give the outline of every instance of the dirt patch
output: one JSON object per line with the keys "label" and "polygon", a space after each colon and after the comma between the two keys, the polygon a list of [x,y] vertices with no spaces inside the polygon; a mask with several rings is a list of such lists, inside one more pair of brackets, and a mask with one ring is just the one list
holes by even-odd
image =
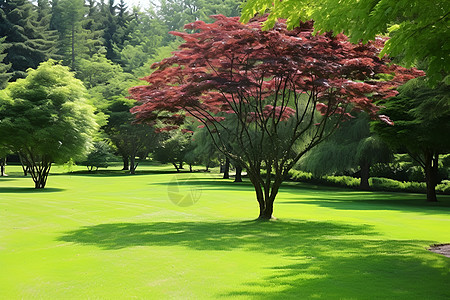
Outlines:
{"label": "dirt patch", "polygon": [[434,244],[436,245],[432,245],[428,250],[445,256],[448,257],[450,257],[450,244]]}

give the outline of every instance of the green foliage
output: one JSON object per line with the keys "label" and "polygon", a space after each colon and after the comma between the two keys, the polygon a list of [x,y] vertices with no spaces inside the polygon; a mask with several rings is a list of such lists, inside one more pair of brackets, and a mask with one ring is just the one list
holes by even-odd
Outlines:
{"label": "green foliage", "polygon": [[54,20],[52,23],[54,27],[59,33],[59,53],[62,57],[66,65],[70,65],[72,69],[75,69],[76,61],[79,56],[79,48],[82,44],[80,38],[80,34],[82,30],[81,23],[85,14],[86,10],[84,6],[84,0],[60,0],[53,4],[54,8],[53,16]]}
{"label": "green foliage", "polygon": [[312,19],[316,21],[314,25],[317,31],[332,31],[336,33],[342,32],[349,36],[352,42],[374,40],[376,35],[388,35],[392,38],[387,42],[381,55],[388,54],[396,58],[406,66],[410,66],[423,61],[428,63],[427,74],[435,83],[450,73],[450,65],[448,39],[450,1],[396,0],[324,0],[320,1],[302,0],[286,0],[282,1],[262,0],[248,0],[244,6],[242,13],[242,20],[247,21],[257,13],[264,14],[266,10],[270,12],[265,28],[273,27],[278,18],[286,18],[291,27],[297,26],[300,20],[304,21]]}
{"label": "green foliage", "polygon": [[450,180],[443,180],[441,183],[436,186],[436,190],[439,192],[446,194],[450,194]]}
{"label": "green foliage", "polygon": [[[26,79],[20,79],[13,83],[9,84],[6,90],[7,97],[2,97],[0,107],[0,134],[2,138],[0,147],[6,147],[20,154],[31,168],[43,167],[47,176],[52,162],[64,163],[70,159],[82,158],[90,147],[91,139],[97,129],[92,107],[85,102],[86,91],[81,81],[77,80],[67,68],[57,64],[53,60],[42,64],[35,70],[29,69]],[[32,176],[39,188],[45,187],[45,181],[40,183],[41,175]]]}
{"label": "green foliage", "polygon": [[25,77],[27,68],[37,68],[40,63],[48,59],[53,57],[56,40],[54,33],[49,31],[48,25],[38,20],[38,15],[32,3],[26,0],[12,0],[8,1],[0,1],[0,37],[6,37],[5,42],[9,47],[4,51],[7,55],[3,62],[11,65],[12,80]]}
{"label": "green foliage", "polygon": [[[241,10],[240,7],[242,0],[161,0],[158,12],[160,19],[168,29],[170,31],[182,30],[185,24],[200,20],[207,22],[213,22],[208,16],[220,14],[230,17],[239,16]],[[166,36],[166,42],[174,40],[174,36]]]}
{"label": "green foliage", "polygon": [[4,38],[0,38],[0,90],[6,87],[6,83],[7,83],[12,74],[8,73],[9,68],[10,70],[11,64],[7,64],[3,63],[3,61],[7,54],[3,53],[9,46],[4,43],[6,37],[2,37]]}
{"label": "green foliage", "polygon": [[95,168],[96,170],[99,168],[107,168],[110,164],[111,160],[113,159],[113,155],[112,155],[110,146],[103,141],[98,141],[93,144],[93,147],[87,156],[85,161],[80,164],[87,166],[88,170],[91,171]]}
{"label": "green foliage", "polygon": [[360,179],[348,176],[315,176],[311,173],[298,170],[291,170],[289,173],[289,178],[294,181],[305,182],[317,184],[321,185],[332,186],[342,187],[355,188],[360,186]]}
{"label": "green foliage", "polygon": [[450,131],[450,86],[443,83],[439,84],[436,88],[430,88],[426,83],[424,79],[413,79],[403,86],[399,88],[400,94],[396,97],[379,103],[385,107],[379,112],[388,115],[394,122],[395,126],[387,126],[378,122],[373,122],[372,127],[375,132],[392,147],[399,150],[406,150],[411,154],[419,154],[426,149],[431,149],[440,153],[447,153],[450,149],[450,140],[447,138]]}
{"label": "green foliage", "polygon": [[376,190],[393,191],[397,191],[417,193],[421,193],[425,192],[426,188],[426,184],[423,182],[404,182],[393,180],[394,179],[384,178],[372,177],[370,180],[371,187]]}
{"label": "green foliage", "polygon": [[185,157],[190,147],[192,140],[192,135],[189,133],[185,133],[181,130],[177,130],[159,134],[164,136],[162,136],[158,146],[154,149],[153,154],[153,158],[162,163],[170,163],[174,165],[178,172],[181,167],[183,163],[186,159]]}
{"label": "green foliage", "polygon": [[332,135],[317,146],[309,151],[298,163],[298,168],[311,172],[316,176],[329,175],[348,171],[357,170],[364,163],[371,165],[380,162],[385,162],[391,160],[391,152],[383,142],[375,136],[370,133],[369,117],[364,113],[360,113],[355,118],[342,123]]}
{"label": "green foliage", "polygon": [[[77,68],[76,77],[82,80],[86,87],[90,89],[99,85],[107,85],[110,80],[118,76],[123,72],[121,67],[106,58],[103,54],[98,53],[89,59],[81,59]],[[122,94],[124,92],[119,92],[118,95]]]}

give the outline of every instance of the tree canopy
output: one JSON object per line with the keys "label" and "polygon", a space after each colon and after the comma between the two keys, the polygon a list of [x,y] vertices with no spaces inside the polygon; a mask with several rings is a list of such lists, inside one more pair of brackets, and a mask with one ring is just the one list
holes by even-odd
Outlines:
{"label": "tree canopy", "polygon": [[316,31],[324,32],[332,30],[335,34],[342,33],[348,35],[351,42],[355,43],[361,41],[366,42],[374,39],[378,34],[391,36],[380,55],[389,54],[407,67],[424,61],[428,64],[427,75],[434,81],[438,81],[449,74],[450,68],[449,49],[450,2],[434,0],[362,0],[358,1],[348,0],[324,0],[320,1],[302,0],[285,0],[281,1],[265,0],[248,0],[243,7],[242,16],[242,21],[248,21],[257,13],[263,14],[269,12],[270,14],[264,28],[271,28],[279,18],[286,18],[290,28],[298,26],[299,22],[314,19]]}

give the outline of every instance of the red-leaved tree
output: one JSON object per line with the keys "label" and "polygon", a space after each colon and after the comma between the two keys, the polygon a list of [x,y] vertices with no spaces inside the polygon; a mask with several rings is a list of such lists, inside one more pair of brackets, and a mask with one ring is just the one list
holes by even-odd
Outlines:
{"label": "red-leaved tree", "polygon": [[[272,219],[274,201],[281,184],[294,164],[308,151],[323,140],[343,120],[350,117],[351,110],[362,110],[386,122],[391,122],[387,116],[377,116],[377,108],[371,101],[396,95],[394,88],[412,78],[422,75],[419,71],[390,64],[386,58],[379,59],[378,54],[384,40],[378,39],[372,43],[355,45],[348,42],[344,35],[333,36],[329,33],[313,35],[313,22],[303,23],[293,30],[287,30],[283,22],[276,24],[272,30],[261,31],[262,18],[256,18],[245,24],[240,23],[238,18],[228,18],[218,14],[215,23],[209,25],[199,20],[184,27],[193,33],[171,32],[186,41],[173,56],[153,65],[156,70],[150,76],[143,78],[149,84],[130,88],[130,95],[141,104],[131,110],[142,123],[163,120],[169,130],[182,124],[188,116],[195,118],[207,128],[217,148],[231,159],[245,168],[255,189],[260,211],[259,219]],[[391,78],[387,82],[380,78]]]}

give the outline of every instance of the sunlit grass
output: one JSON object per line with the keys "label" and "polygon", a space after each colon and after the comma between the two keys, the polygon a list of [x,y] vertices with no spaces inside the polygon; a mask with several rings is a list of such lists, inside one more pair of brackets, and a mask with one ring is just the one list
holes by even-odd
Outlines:
{"label": "sunlit grass", "polygon": [[136,176],[130,176],[117,168],[92,174],[78,172],[63,174],[64,168],[54,168],[46,189],[35,192],[31,179],[21,177],[19,168],[7,166],[10,177],[0,179],[0,299],[118,299],[122,298],[163,299],[171,298],[190,299],[243,298],[290,299],[449,299],[450,259],[427,251],[429,244],[450,242],[450,196],[440,196],[438,204],[426,204],[424,195],[412,194],[363,192],[290,183],[284,186],[275,205],[275,214],[280,220],[273,222],[255,222],[258,210],[251,185],[247,182],[238,184],[219,179],[217,174],[199,173],[174,173],[171,167],[140,166]]}

